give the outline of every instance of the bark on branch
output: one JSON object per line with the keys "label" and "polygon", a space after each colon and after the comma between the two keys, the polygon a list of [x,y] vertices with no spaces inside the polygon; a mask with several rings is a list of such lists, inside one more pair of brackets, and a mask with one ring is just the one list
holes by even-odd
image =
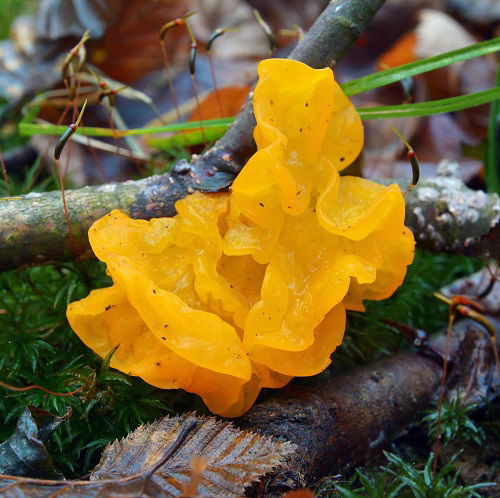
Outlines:
{"label": "bark on branch", "polygon": [[[457,178],[447,176],[424,180],[406,196],[406,224],[412,231],[420,246],[435,251],[451,251],[498,259],[500,255],[499,233],[500,229],[500,200],[498,194],[487,194],[469,189]],[[173,203],[188,193],[192,181],[196,182],[197,174],[192,172],[211,165],[213,156],[217,162],[218,151],[213,149],[203,156],[197,169],[186,162],[177,163],[171,175],[154,176],[142,180],[88,187],[66,192],[72,227],[81,259],[90,253],[87,235],[88,228],[98,218],[103,216],[112,209],[120,209],[135,218],[149,218],[174,215]],[[70,259],[72,254],[59,191],[40,194],[32,192],[21,199],[0,202],[0,271],[27,265]],[[234,176],[230,171],[223,172],[220,164],[214,176],[208,176],[202,184],[203,190],[219,191],[218,182],[222,180],[230,184]],[[227,167],[235,171],[238,164],[227,159]],[[409,182],[405,180],[397,181],[404,190]]]}
{"label": "bark on branch", "polygon": [[[79,252],[82,256],[89,251],[87,232],[92,222],[116,207],[136,218],[149,218],[174,215],[174,202],[195,190],[211,192],[228,188],[249,157],[256,151],[253,139],[254,119],[252,105],[249,101],[227,133],[207,152],[188,163],[184,161],[177,163],[171,173],[142,180],[84,188],[66,193],[70,221]],[[70,238],[63,211],[60,192],[51,192],[38,195],[32,194],[13,200],[0,202],[0,271],[22,266],[69,259],[73,257]],[[290,58],[302,61],[315,68],[334,66],[361,34],[384,0],[332,0],[304,38],[290,54]]]}

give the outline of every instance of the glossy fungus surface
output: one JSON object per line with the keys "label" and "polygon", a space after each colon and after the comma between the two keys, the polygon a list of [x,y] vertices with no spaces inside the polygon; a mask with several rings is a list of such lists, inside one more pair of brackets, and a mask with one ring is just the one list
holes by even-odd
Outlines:
{"label": "glossy fungus surface", "polygon": [[93,291],[87,298],[69,305],[67,315],[72,328],[88,346],[103,357],[119,343],[110,365],[161,388],[180,388],[199,394],[213,413],[236,417],[250,408],[262,387],[283,387],[292,377],[316,375],[330,365],[330,356],[343,339],[346,309],[363,310],[363,299],[387,299],[400,285],[413,258],[414,241],[411,233],[404,225],[404,199],[397,185],[384,186],[362,178],[338,175],[340,171],[355,160],[363,145],[363,128],[358,114],[335,80],[331,69],[314,70],[297,61],[276,59],[260,62],[258,83],[254,93],[254,108],[257,124],[254,134],[258,149],[235,180],[231,193],[210,194],[196,193],[176,202],[177,216],[146,221],[132,219],[116,210],[94,223],[88,234],[96,256],[105,262],[114,286]]}

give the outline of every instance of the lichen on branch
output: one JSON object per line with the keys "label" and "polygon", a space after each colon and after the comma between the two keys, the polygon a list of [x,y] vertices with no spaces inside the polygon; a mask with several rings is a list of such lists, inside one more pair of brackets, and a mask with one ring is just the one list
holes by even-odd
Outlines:
{"label": "lichen on branch", "polygon": [[484,192],[467,188],[458,176],[458,163],[443,161],[439,164],[436,177],[424,180],[406,196],[406,223],[412,230],[420,246],[436,252],[441,251],[463,252],[472,255],[487,257],[498,259],[500,255],[500,247],[498,241],[500,225],[500,199],[497,193],[488,194]]}

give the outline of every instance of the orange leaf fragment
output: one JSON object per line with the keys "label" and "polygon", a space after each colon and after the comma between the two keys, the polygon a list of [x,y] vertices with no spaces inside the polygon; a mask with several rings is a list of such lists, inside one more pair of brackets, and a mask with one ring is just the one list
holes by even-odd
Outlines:
{"label": "orange leaf fragment", "polygon": [[201,101],[198,109],[193,112],[188,121],[194,121],[214,119],[222,117],[230,117],[236,115],[244,104],[250,90],[250,86],[230,86],[217,89],[223,112],[223,116],[221,116],[216,92],[212,91]]}
{"label": "orange leaf fragment", "polygon": [[415,31],[409,31],[402,36],[385,52],[378,58],[376,66],[378,70],[382,70],[395,67],[412,62],[418,59],[416,54],[417,38]]}

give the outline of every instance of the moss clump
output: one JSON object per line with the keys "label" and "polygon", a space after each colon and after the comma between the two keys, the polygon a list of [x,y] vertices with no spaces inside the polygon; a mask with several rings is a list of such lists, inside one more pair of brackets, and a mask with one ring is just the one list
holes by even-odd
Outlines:
{"label": "moss clump", "polygon": [[64,414],[68,405],[72,407],[73,414],[70,420],[57,430],[47,445],[57,467],[68,478],[78,477],[86,472],[97,462],[101,449],[109,442],[122,437],[139,425],[177,410],[200,409],[203,405],[195,396],[156,389],[140,380],[102,367],[102,360],[84,345],[68,326],[65,315],[67,303],[71,300],[84,297],[92,289],[109,285],[109,278],[105,275],[104,266],[94,259],[83,263],[38,267],[7,272],[0,274],[0,374],[0,380],[14,386],[40,385],[55,392],[68,392],[85,383],[83,390],[70,397],[56,397],[39,390],[16,392],[3,389],[0,398],[0,417],[4,422],[0,430],[0,441],[6,439],[14,429],[16,421],[26,405],[33,405],[58,414]]}

